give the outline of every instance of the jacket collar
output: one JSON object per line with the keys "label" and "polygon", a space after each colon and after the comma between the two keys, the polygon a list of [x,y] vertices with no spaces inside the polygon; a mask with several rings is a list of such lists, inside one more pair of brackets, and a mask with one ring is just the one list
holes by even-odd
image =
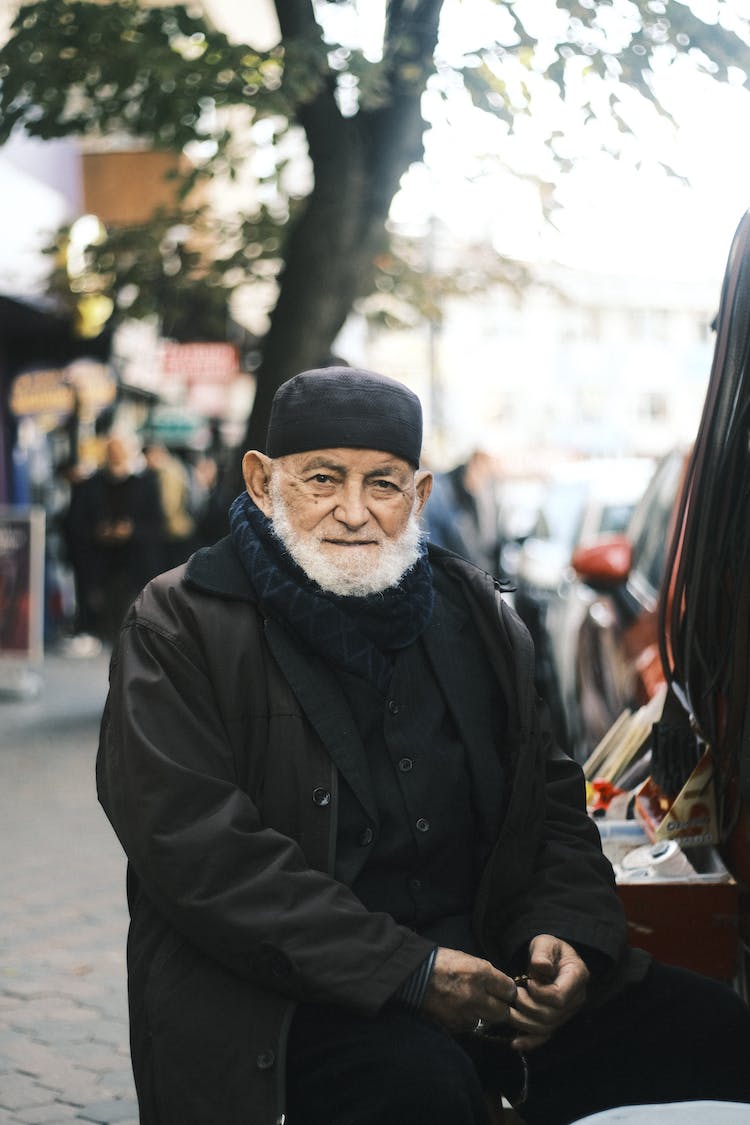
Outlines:
{"label": "jacket collar", "polygon": [[[504,679],[509,665],[516,664],[516,685],[520,699],[533,699],[533,648],[527,632],[501,602],[499,612],[504,657],[499,660],[496,645],[497,618],[486,613],[487,600],[494,600],[502,585],[485,573],[448,550],[430,544],[429,555],[438,583],[441,573],[458,580],[470,596],[474,623],[489,644],[489,653],[495,653],[496,673]],[[255,602],[253,595],[231,538],[227,536],[212,546],[198,550],[186,564],[185,579],[188,585],[219,597]],[[526,732],[529,720],[528,713],[510,717],[520,724],[522,734]],[[451,600],[456,609],[455,599]]]}
{"label": "jacket collar", "polygon": [[214,595],[229,599],[237,599],[254,602],[254,598],[247,578],[230,536],[226,536],[210,547],[201,548],[192,555],[186,565],[185,580],[188,585]]}

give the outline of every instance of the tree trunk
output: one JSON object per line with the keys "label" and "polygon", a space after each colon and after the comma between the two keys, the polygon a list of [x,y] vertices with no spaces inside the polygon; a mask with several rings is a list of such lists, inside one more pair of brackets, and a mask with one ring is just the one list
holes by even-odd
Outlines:
{"label": "tree trunk", "polygon": [[[423,129],[420,101],[431,68],[442,0],[390,0],[385,45],[391,95],[386,106],[343,118],[335,101],[333,81],[298,114],[305,131],[314,172],[314,187],[288,238],[279,295],[263,345],[261,362],[257,374],[257,392],[243,447],[263,449],[271,401],[278,386],[297,372],[323,364],[356,299],[371,291],[375,257],[386,241],[385,225],[390,205],[404,171],[423,155]],[[313,15],[310,0],[280,0],[276,7],[283,38],[310,32]]]}

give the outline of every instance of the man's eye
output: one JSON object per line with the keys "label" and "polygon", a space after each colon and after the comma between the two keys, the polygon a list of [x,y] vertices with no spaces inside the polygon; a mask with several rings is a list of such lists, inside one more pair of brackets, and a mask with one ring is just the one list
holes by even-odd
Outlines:
{"label": "man's eye", "polygon": [[323,473],[319,473],[314,475],[312,479],[314,483],[321,484],[326,484],[330,483],[333,479],[328,475]]}
{"label": "man's eye", "polygon": [[387,480],[377,480],[373,482],[376,488],[382,491],[390,491],[397,490],[397,486],[394,482]]}

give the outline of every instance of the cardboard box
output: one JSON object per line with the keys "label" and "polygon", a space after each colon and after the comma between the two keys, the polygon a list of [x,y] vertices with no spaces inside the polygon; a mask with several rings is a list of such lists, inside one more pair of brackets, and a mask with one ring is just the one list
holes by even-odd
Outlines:
{"label": "cardboard box", "polygon": [[710,752],[706,751],[703,755],[678,795],[671,804],[649,776],[636,791],[634,803],[636,817],[640,820],[650,840],[678,840],[684,847],[716,844],[719,839],[713,760]]}
{"label": "cardboard box", "polygon": [[[739,943],[739,889],[713,846],[683,848],[696,873],[681,877],[656,878],[643,876],[617,882],[617,891],[625,910],[630,944],[644,949],[665,963],[684,967],[731,983],[737,974]],[[605,854],[617,865],[628,851],[648,844],[649,840],[642,826],[636,821],[597,821]]]}

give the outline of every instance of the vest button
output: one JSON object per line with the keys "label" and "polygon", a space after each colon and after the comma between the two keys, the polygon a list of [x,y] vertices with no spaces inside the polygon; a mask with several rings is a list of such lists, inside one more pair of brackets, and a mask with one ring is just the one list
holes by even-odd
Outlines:
{"label": "vest button", "polygon": [[399,713],[400,707],[398,703],[395,699],[389,699],[387,704],[388,710],[392,715],[396,715]]}
{"label": "vest button", "polygon": [[415,892],[419,892],[422,887],[422,883],[420,879],[416,877],[409,878],[409,886],[411,890]]}
{"label": "vest button", "polygon": [[259,1053],[256,1059],[256,1064],[258,1068],[262,1070],[269,1069],[275,1064],[275,1053],[269,1049]]}
{"label": "vest button", "polygon": [[410,772],[412,769],[414,764],[412,759],[408,757],[404,757],[398,761],[398,768],[402,773]]}
{"label": "vest button", "polygon": [[359,838],[359,844],[362,846],[368,846],[374,841],[374,831],[368,826],[361,831]]}
{"label": "vest button", "polygon": [[312,793],[312,799],[313,803],[321,807],[329,805],[331,801],[331,793],[328,789],[321,787],[316,787]]}
{"label": "vest button", "polygon": [[416,827],[419,832],[425,833],[430,830],[430,825],[429,821],[425,818],[419,818],[416,822]]}

